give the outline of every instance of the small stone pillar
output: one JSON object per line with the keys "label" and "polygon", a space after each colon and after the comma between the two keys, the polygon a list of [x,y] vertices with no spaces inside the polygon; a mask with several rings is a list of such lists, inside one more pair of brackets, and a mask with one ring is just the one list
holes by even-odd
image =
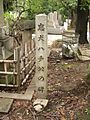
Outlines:
{"label": "small stone pillar", "polygon": [[40,15],[36,15],[36,36],[35,40],[36,44],[36,71],[35,80],[37,92],[38,98],[43,98],[43,99],[47,97],[47,15],[43,14],[38,14]]}
{"label": "small stone pillar", "polygon": [[56,28],[59,27],[58,18],[58,16],[57,11],[54,11],[53,15],[54,23]]}

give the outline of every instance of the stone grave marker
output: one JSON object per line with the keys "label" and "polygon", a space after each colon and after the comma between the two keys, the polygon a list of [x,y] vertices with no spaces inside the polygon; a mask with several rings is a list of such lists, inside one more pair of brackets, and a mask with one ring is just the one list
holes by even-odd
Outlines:
{"label": "stone grave marker", "polygon": [[57,11],[54,11],[53,15],[53,19],[54,21],[55,27],[60,27],[58,21],[58,16]]}
{"label": "stone grave marker", "polygon": [[54,27],[53,22],[53,13],[51,11],[48,15],[48,26],[50,27]]}
{"label": "stone grave marker", "polygon": [[67,32],[68,28],[68,23],[66,22],[64,22],[64,28]]}
{"label": "stone grave marker", "polygon": [[38,14],[40,15],[36,15],[36,39],[35,37],[36,43],[36,75],[35,80],[37,92],[38,98],[43,98],[43,99],[47,97],[47,15],[43,14]]}
{"label": "stone grave marker", "polygon": [[62,19],[62,15],[60,13],[58,16],[58,21],[59,25],[62,25],[63,23]]}

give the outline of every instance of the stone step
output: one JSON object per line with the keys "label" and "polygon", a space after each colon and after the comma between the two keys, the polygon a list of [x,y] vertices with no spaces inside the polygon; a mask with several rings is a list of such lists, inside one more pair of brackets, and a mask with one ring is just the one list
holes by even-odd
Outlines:
{"label": "stone step", "polygon": [[0,98],[0,113],[8,113],[10,109],[13,102],[13,99],[10,99]]}

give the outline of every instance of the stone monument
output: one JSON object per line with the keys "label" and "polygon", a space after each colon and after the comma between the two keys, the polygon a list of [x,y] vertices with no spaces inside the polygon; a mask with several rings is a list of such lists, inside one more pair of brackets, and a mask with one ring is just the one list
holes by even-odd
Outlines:
{"label": "stone monument", "polygon": [[47,96],[47,15],[43,14],[38,14],[40,15],[36,15],[36,36],[35,40],[36,46],[36,73],[35,80],[37,92],[38,98],[42,99],[41,98],[45,99]]}

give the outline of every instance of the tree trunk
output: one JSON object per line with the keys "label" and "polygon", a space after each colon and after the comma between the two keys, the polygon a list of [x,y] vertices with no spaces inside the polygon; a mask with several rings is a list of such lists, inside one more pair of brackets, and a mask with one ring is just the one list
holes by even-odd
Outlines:
{"label": "tree trunk", "polygon": [[80,34],[79,41],[80,44],[83,44],[88,43],[87,38],[87,26],[89,11],[89,7],[84,5],[83,9],[82,6],[82,1],[84,0],[78,0],[77,11],[77,16],[76,29],[76,33]]}

